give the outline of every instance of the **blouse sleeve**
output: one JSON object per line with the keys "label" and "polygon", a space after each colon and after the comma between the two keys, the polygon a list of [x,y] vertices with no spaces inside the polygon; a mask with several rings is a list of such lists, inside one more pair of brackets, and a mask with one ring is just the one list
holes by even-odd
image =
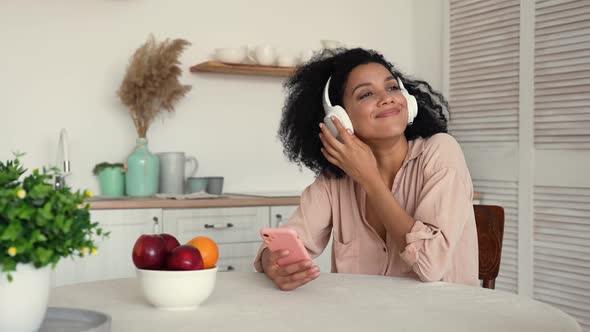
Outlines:
{"label": "blouse sleeve", "polygon": [[425,182],[419,196],[419,200],[414,213],[415,224],[406,236],[407,245],[400,257],[412,268],[423,281],[440,281],[448,270],[457,244],[463,234],[467,222],[473,222],[473,192],[471,180],[463,155],[457,143],[453,139],[444,146],[438,148],[429,162],[431,167],[425,166]]}
{"label": "blouse sleeve", "polygon": [[[281,226],[291,228],[295,230],[306,248],[312,259],[320,255],[326,247],[331,233],[332,221],[331,205],[330,200],[328,180],[324,177],[320,176],[302,192],[299,206],[287,223]],[[262,252],[267,246],[263,243],[257,253],[254,263],[255,271],[262,272],[261,256]]]}

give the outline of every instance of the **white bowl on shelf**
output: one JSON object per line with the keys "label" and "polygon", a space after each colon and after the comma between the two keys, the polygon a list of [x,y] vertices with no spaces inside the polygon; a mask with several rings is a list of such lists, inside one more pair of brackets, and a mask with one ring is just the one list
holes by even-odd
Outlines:
{"label": "white bowl on shelf", "polygon": [[188,310],[197,309],[211,294],[215,287],[217,270],[217,266],[209,269],[186,271],[154,270],[150,270],[136,269],[137,279],[139,283],[141,291],[147,301],[156,308],[171,310]]}
{"label": "white bowl on shelf", "polygon": [[292,54],[285,53],[283,54],[279,54],[277,58],[277,65],[281,67],[293,67],[297,65],[299,61],[297,57]]}
{"label": "white bowl on shelf", "polygon": [[226,63],[230,63],[239,64],[243,63],[246,59],[247,55],[247,48],[244,47],[240,48],[218,48],[214,50],[214,56],[215,60]]}

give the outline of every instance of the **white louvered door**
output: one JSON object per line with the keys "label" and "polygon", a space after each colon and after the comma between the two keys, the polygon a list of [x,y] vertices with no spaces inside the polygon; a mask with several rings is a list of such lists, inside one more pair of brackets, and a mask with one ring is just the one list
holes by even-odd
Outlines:
{"label": "white louvered door", "polygon": [[500,272],[495,288],[517,293],[518,281],[518,152],[519,126],[518,116],[519,100],[519,0],[497,1],[459,1],[451,0],[449,6],[448,34],[449,38],[447,95],[449,99],[451,115],[450,127],[451,133],[461,144],[470,169],[475,191],[482,193],[481,204],[501,205],[505,208],[505,231]]}
{"label": "white louvered door", "polygon": [[570,1],[538,1],[535,10],[535,87],[534,112],[535,129],[534,134],[536,149],[590,149],[590,2],[586,0]]}
{"label": "white louvered door", "polygon": [[450,99],[452,103],[453,135],[463,143],[516,142],[518,138],[518,59],[519,39],[518,0],[497,2],[452,1],[450,16]]}
{"label": "white louvered door", "polygon": [[588,218],[590,214],[590,188],[583,188],[556,186],[535,186],[534,231],[534,298],[557,306],[575,317],[586,331],[590,331],[590,224]]}
{"label": "white louvered door", "polygon": [[445,73],[445,84],[451,107],[451,131],[462,145],[473,177],[475,190],[482,192],[482,203],[503,205],[507,213],[500,275],[496,288],[516,292],[553,305],[573,316],[586,332],[590,332],[590,0],[523,0],[505,1],[483,0],[449,0],[447,9],[448,19],[446,29],[449,45],[445,55],[449,67]]}
{"label": "white louvered door", "polygon": [[573,1],[537,1],[535,2],[534,57],[534,143],[535,147],[534,216],[533,252],[534,256],[533,275],[533,297],[558,307],[575,317],[585,331],[590,331],[590,105],[590,1],[585,0]]}

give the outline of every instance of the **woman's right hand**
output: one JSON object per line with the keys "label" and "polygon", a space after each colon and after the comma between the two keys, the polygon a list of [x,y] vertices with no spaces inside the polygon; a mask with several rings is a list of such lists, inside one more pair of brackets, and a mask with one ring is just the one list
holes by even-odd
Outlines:
{"label": "woman's right hand", "polygon": [[319,268],[314,264],[312,260],[307,260],[283,266],[279,266],[277,262],[280,258],[285,257],[289,254],[287,250],[272,252],[268,249],[264,249],[261,260],[264,273],[282,290],[287,291],[293,290],[317,278],[320,274]]}

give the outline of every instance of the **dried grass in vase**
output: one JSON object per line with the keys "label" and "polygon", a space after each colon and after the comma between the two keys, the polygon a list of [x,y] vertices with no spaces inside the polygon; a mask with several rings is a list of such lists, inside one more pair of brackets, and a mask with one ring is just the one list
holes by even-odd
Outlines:
{"label": "dried grass in vase", "polygon": [[159,114],[164,111],[173,113],[175,104],[191,90],[191,85],[183,85],[178,81],[182,71],[179,65],[179,56],[190,43],[182,39],[167,39],[162,42],[157,42],[152,34],[145,43],[137,49],[131,59],[125,76],[117,93],[121,100],[128,108],[135,125],[139,138],[145,138],[150,125]]}

